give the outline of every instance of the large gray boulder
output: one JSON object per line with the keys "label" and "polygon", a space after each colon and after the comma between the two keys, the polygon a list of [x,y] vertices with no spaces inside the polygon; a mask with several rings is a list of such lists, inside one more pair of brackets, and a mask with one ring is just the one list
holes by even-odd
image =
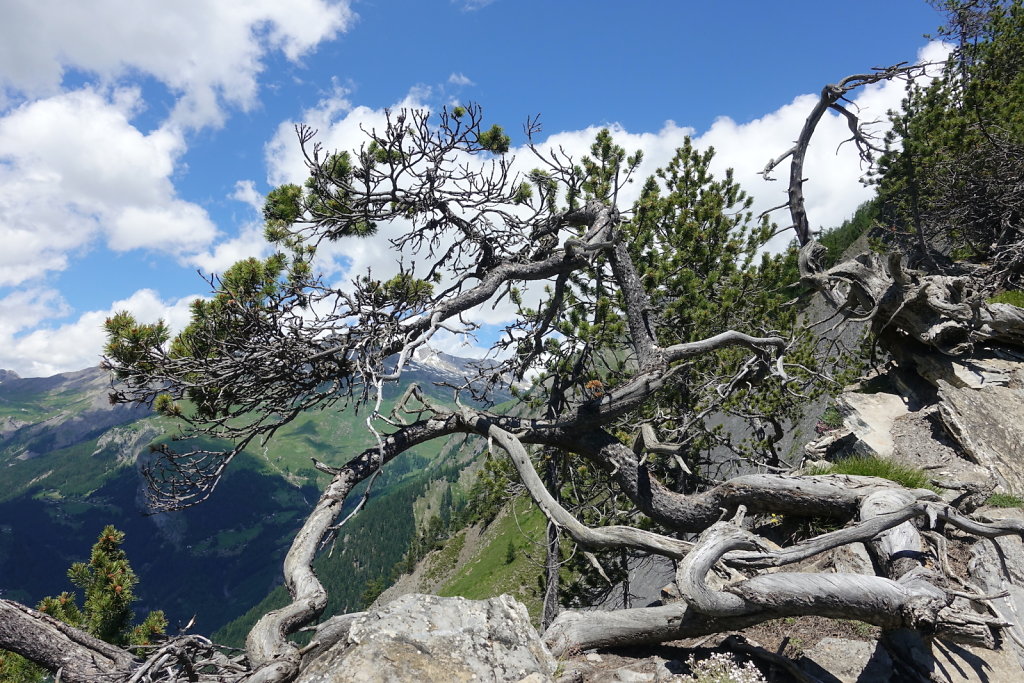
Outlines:
{"label": "large gray boulder", "polygon": [[955,387],[948,383],[939,381],[939,411],[946,428],[959,443],[968,458],[993,473],[1003,491],[1016,494],[1024,493],[1024,416],[1024,393],[1021,389],[1001,386],[988,386],[977,389]]}
{"label": "large gray boulder", "polygon": [[[1005,648],[1012,651],[1017,658],[1019,680],[1024,680],[1024,541],[1018,536],[1003,536],[992,539],[981,539],[972,546],[969,568],[972,581],[979,591],[996,597],[986,603],[1007,625],[1003,640]],[[1003,519],[1013,519],[1024,520],[1024,511],[1017,509],[1002,509],[996,508],[985,511],[985,517],[996,520]]]}
{"label": "large gray boulder", "polygon": [[846,427],[850,429],[857,438],[853,451],[862,455],[889,458],[894,454],[894,443],[891,431],[895,422],[910,413],[905,399],[897,395],[883,392],[868,394],[847,392],[839,395],[836,400],[837,406],[842,414]]}
{"label": "large gray boulder", "polygon": [[507,595],[479,601],[409,593],[380,608],[365,613],[353,623],[347,636],[306,666],[297,683],[334,683],[367,681],[382,682],[452,683],[464,681],[495,682],[517,682],[527,679],[532,683],[551,680],[557,664],[531,624],[525,607]]}

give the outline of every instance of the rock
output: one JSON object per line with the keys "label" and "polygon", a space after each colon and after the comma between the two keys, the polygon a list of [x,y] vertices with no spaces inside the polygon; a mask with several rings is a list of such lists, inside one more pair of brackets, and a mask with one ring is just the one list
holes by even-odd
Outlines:
{"label": "rock", "polygon": [[825,552],[820,555],[812,562],[808,563],[806,567],[807,571],[819,572],[868,575],[872,576],[876,574],[871,558],[864,544],[859,542],[854,542]]}
{"label": "rock", "polygon": [[970,459],[993,473],[1001,487],[1008,493],[1024,493],[1024,469],[1020,458],[1021,446],[1024,442],[1024,391],[1000,386],[990,386],[977,389],[959,388],[940,380],[939,385],[939,411],[946,428]]}
{"label": "rock", "polygon": [[589,683],[644,683],[671,680],[672,676],[667,671],[665,676],[660,676],[653,672],[637,670],[637,667],[642,665],[632,665],[611,670],[599,671],[592,672],[585,680]]}
{"label": "rock", "polygon": [[[851,431],[845,428],[839,428],[824,434],[817,439],[809,442],[804,446],[805,457],[814,460],[820,460],[848,446],[852,446],[856,442],[856,438]],[[813,464],[805,463],[805,466]]]}
{"label": "rock", "polygon": [[909,410],[903,398],[895,394],[885,393],[863,394],[846,392],[837,397],[836,404],[843,417],[845,424],[858,439],[853,447],[855,452],[865,455],[886,458],[891,457],[895,447],[891,432],[892,426],[896,420],[908,414]]}
{"label": "rock", "polygon": [[605,681],[619,683],[643,683],[657,681],[659,677],[654,673],[637,671],[630,668],[621,668],[611,673],[609,677],[599,677],[594,679],[596,683]]}
{"label": "rock", "polygon": [[927,354],[915,355],[913,359],[918,374],[936,387],[942,382],[958,388],[978,389],[991,386],[1020,386],[1024,380],[1024,356],[1008,350],[998,349],[986,349],[968,358],[956,358],[940,354]]}
{"label": "rock", "polygon": [[1015,683],[1024,679],[1024,673],[1013,654],[1006,650],[986,650],[968,647],[938,639],[927,641],[914,632],[904,629],[888,632],[882,641],[872,642],[829,637],[804,650],[799,666],[808,674],[819,681],[840,681],[844,683],[897,683],[907,679],[904,674],[907,670],[914,670],[928,677],[914,680],[928,680],[955,683]]}
{"label": "rock", "polygon": [[134,423],[120,427],[114,427],[104,432],[97,440],[92,456],[96,456],[105,452],[114,454],[118,465],[130,465],[135,463],[137,458],[146,451],[147,446],[163,433],[163,429],[156,424],[148,423]]}
{"label": "rock", "polygon": [[676,584],[674,582],[664,585],[660,590],[661,601],[664,603],[680,600],[682,597]]}
{"label": "rock", "polygon": [[[1012,633],[1004,641],[1008,647],[1013,649],[1018,659],[1018,666],[1024,666],[1024,543],[1019,536],[1004,536],[993,539],[981,539],[971,547],[971,558],[968,564],[969,572],[974,583],[982,593],[996,594],[1006,591],[1008,595],[987,602],[1003,620],[1011,624]],[[1024,511],[1014,508],[998,509],[986,510],[985,517],[989,519],[1024,519]],[[1024,680],[1024,671],[1020,671],[1018,680]]]}
{"label": "rock", "polygon": [[662,590],[666,583],[675,580],[675,565],[671,559],[653,555],[636,560],[629,558],[626,563],[629,578],[627,586],[620,582],[601,600],[593,605],[600,609],[615,609],[648,606],[656,601],[663,600]]}
{"label": "rock", "polygon": [[1024,680],[1024,673],[1013,654],[1006,650],[992,650],[969,647],[939,639],[926,640],[917,632],[906,629],[898,629],[886,633],[880,645],[886,649],[893,661],[899,662],[901,666],[895,667],[892,678],[865,679],[896,682],[904,679],[897,675],[901,668],[909,668],[925,674],[928,680],[955,683],[1015,683]]}
{"label": "rock", "polygon": [[946,675],[946,680],[957,682],[962,681],[972,683],[1014,683],[1024,680],[1024,671],[1014,653],[1007,650],[989,650],[936,640],[932,645],[931,652],[935,664],[934,673]]}
{"label": "rock", "polygon": [[809,674],[821,680],[840,681],[844,683],[855,683],[859,681],[870,681],[874,682],[889,681],[892,670],[892,661],[885,649],[872,642],[831,637],[825,637],[814,645],[804,650],[800,663],[801,668]]}
{"label": "rock", "polygon": [[982,501],[993,490],[997,482],[988,469],[961,457],[956,442],[950,438],[938,415],[937,406],[931,406],[925,409],[910,413],[894,422],[890,431],[895,447],[894,459],[904,465],[926,470],[931,478],[940,485],[944,483],[956,488],[945,493],[952,498],[960,496],[965,487],[979,491]]}
{"label": "rock", "polygon": [[584,683],[592,680],[592,673],[595,669],[595,665],[584,661],[579,661],[569,660],[561,663],[556,671],[557,674],[556,683]]}
{"label": "rock", "polygon": [[480,601],[410,593],[367,613],[353,623],[345,640],[339,642],[309,664],[298,678],[297,683],[347,683],[351,681],[442,683],[465,681],[507,682],[551,681],[557,664],[531,624],[525,607],[507,595]]}

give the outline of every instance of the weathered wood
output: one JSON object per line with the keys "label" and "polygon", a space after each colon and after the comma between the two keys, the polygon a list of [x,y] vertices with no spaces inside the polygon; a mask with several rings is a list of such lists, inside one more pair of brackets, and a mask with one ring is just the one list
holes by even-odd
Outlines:
{"label": "weathered wood", "polygon": [[[856,619],[885,628],[922,628],[956,642],[990,648],[996,646],[991,630],[1001,624],[999,619],[949,607],[951,595],[934,583],[935,575],[919,563],[920,552],[906,558],[907,549],[920,548],[920,538],[908,520],[924,516],[990,535],[1020,534],[1019,520],[986,524],[970,520],[943,504],[913,501],[893,511],[887,510],[905,498],[905,490],[873,492],[864,512],[865,520],[856,526],[812,539],[793,549],[766,549],[764,542],[739,526],[742,514],[728,522],[718,522],[703,533],[694,548],[679,565],[677,580],[683,602],[666,606],[610,612],[563,612],[545,633],[544,639],[556,654],[598,647],[616,647],[702,636],[745,627],[772,618],[810,615],[841,619]],[[781,573],[763,574],[714,590],[705,582],[708,571],[720,560],[760,567],[792,562],[857,539],[865,540],[879,536],[878,551],[895,555],[882,560],[899,575],[897,579],[857,574]]]}
{"label": "weathered wood", "polygon": [[38,611],[9,600],[0,599],[0,648],[16,653],[59,675],[59,680],[69,683],[95,683],[99,681],[126,681],[140,662],[125,650],[105,642]]}
{"label": "weathered wood", "polygon": [[263,616],[252,629],[246,638],[246,653],[255,672],[249,680],[260,683],[274,683],[291,680],[300,670],[302,659],[301,650],[286,637],[319,616],[327,602],[327,593],[313,571],[312,564],[324,538],[330,534],[347,496],[355,486],[397,455],[419,443],[455,432],[455,419],[425,420],[409,425],[383,439],[380,446],[367,449],[339,470],[294,538],[284,563],[285,585],[293,599],[288,605]]}

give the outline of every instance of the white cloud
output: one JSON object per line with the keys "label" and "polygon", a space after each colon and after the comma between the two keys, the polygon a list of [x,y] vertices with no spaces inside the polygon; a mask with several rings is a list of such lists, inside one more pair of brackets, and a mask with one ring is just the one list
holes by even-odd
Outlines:
{"label": "white cloud", "polygon": [[[782,164],[775,174],[784,180],[770,183],[759,176],[767,161],[783,152],[796,137],[817,96],[803,95],[770,114],[744,124],[722,117],[700,136],[694,129],[668,120],[658,132],[632,133],[616,125],[610,126],[616,142],[630,152],[642,149],[645,160],[636,175],[637,181],[623,189],[619,204],[627,208],[639,194],[643,179],[667,163],[689,135],[697,148],[716,147],[713,170],[719,177],[732,167],[736,178],[755,199],[754,214],[782,203],[788,164]],[[851,214],[858,204],[870,197],[873,190],[860,185],[862,170],[854,150],[844,145],[836,156],[837,145],[849,135],[844,120],[830,113],[820,124],[806,162],[808,212],[814,226],[835,226]],[[371,238],[345,238],[324,248],[321,262],[342,284],[370,269],[376,277],[385,278],[397,271],[397,260],[389,241],[407,231],[408,225],[402,221],[380,226],[378,234]],[[385,124],[384,111],[326,101],[303,114],[306,121],[320,132],[317,139],[326,150],[358,148],[366,139],[363,130],[382,129]],[[269,181],[273,184],[303,182],[307,172],[290,122],[284,122],[266,148]],[[853,96],[865,120],[884,119],[887,109],[898,107],[904,91],[902,82],[868,87]],[[557,149],[578,161],[588,151],[600,126],[592,126],[585,129],[555,133],[537,145],[543,155]],[[511,321],[515,309],[506,301],[492,309],[488,304],[473,313],[474,319],[491,325]],[[522,173],[538,165],[539,161],[526,147],[510,151],[516,158],[512,168]],[[423,101],[423,93],[413,90],[401,104],[413,106]],[[536,285],[525,292],[524,298],[531,306],[540,294]],[[793,235],[787,231],[779,240],[779,247],[788,242]],[[789,216],[782,214],[774,217],[783,226]]]}
{"label": "white cloud", "polygon": [[251,180],[240,180],[235,183],[234,191],[228,197],[248,205],[256,212],[259,213],[263,210],[264,198],[256,189],[255,182]]}
{"label": "white cloud", "polygon": [[[643,150],[645,160],[636,175],[637,181],[623,189],[619,204],[626,207],[639,195],[643,179],[667,163],[689,135],[699,150],[712,146],[717,150],[711,169],[719,178],[731,167],[735,178],[754,199],[754,215],[783,203],[789,162],[784,162],[775,171],[776,182],[765,181],[760,174],[768,161],[784,152],[797,136],[818,95],[802,95],[773,112],[752,121],[740,123],[726,117],[718,118],[708,130],[698,134],[694,129],[668,120],[658,132],[632,133],[617,125],[610,125],[615,141],[629,152]],[[839,144],[849,136],[846,120],[829,112],[818,127],[805,163],[807,209],[814,228],[835,226],[851,215],[858,205],[872,196],[875,190],[860,183],[864,170],[853,146]],[[390,240],[408,231],[406,222],[382,226],[373,238],[344,238],[324,249],[321,263],[342,287],[354,276],[370,271],[384,279],[397,271],[397,261]],[[303,114],[305,121],[320,131],[318,138],[326,150],[358,148],[366,139],[363,130],[382,129],[385,124],[384,111],[355,106],[345,99],[328,99]],[[265,149],[270,183],[302,183],[307,172],[290,122],[284,122]],[[863,121],[880,120],[876,131],[881,136],[887,128],[886,111],[898,108],[905,92],[902,81],[871,85],[850,95]],[[555,133],[537,145],[542,154],[560,150],[578,161],[588,150],[601,126],[592,126],[585,129]],[[473,320],[495,326],[512,320],[515,308],[506,300],[495,307],[485,304],[472,313]],[[538,165],[538,161],[527,148],[513,149],[515,171],[523,172]],[[943,46],[933,44],[921,50],[920,61],[941,61],[945,53]],[[399,106],[417,106],[429,97],[429,93],[414,88]],[[530,306],[540,297],[539,285],[526,288],[523,299]],[[784,232],[772,246],[782,248],[794,237],[791,231]],[[784,228],[789,223],[789,214],[780,211],[771,217]],[[445,345],[462,342],[445,336]]]}
{"label": "white cloud", "polygon": [[0,339],[11,338],[21,331],[32,328],[41,320],[63,316],[70,312],[70,308],[56,289],[45,289],[21,290],[12,292],[0,300]]}
{"label": "white cloud", "polygon": [[471,86],[476,84],[461,72],[456,73],[454,72],[448,77],[448,83],[457,86]]}
{"label": "white cloud", "polygon": [[465,334],[455,334],[445,330],[439,330],[430,339],[429,346],[434,349],[451,355],[463,358],[475,358],[494,357],[488,348],[479,345],[472,336]]}
{"label": "white cloud", "polygon": [[188,261],[207,274],[222,273],[238,261],[251,257],[262,258],[269,255],[271,248],[265,239],[263,225],[259,223],[249,223],[242,227],[235,237],[217,243],[213,249],[190,256]]}
{"label": "white cloud", "polygon": [[[87,3],[38,0],[6,6],[0,29],[0,245],[0,289],[0,306],[0,365],[31,376],[95,364],[102,344],[101,323],[110,311],[90,311],[71,323],[56,325],[56,321],[73,313],[58,292],[42,284],[47,273],[65,269],[74,258],[102,243],[112,251],[150,250],[174,256],[179,263],[219,272],[236,259],[267,252],[260,225],[247,224],[224,242],[204,208],[179,196],[174,184],[191,130],[223,124],[229,109],[257,107],[260,81],[266,60],[276,52],[296,64],[319,45],[350,26],[355,17],[346,0],[185,0],[181,2],[104,0]],[[110,308],[129,308],[145,319],[186,316],[189,299],[166,303],[150,290],[141,290]],[[143,133],[134,122],[144,108],[141,83],[163,85],[173,100],[171,111],[157,128]],[[257,209],[262,201],[250,180],[237,185],[232,197]],[[336,87],[331,100],[341,107],[342,90]],[[87,83],[70,91],[69,82]]]}
{"label": "white cloud", "polygon": [[190,0],[172,3],[159,0],[96,0],[88,3],[57,0],[35,0],[6,6],[0,27],[0,90],[32,99],[58,94],[67,69],[83,71],[109,83],[139,73],[150,75],[180,97],[173,116],[177,124],[190,127],[222,122],[222,103],[247,108],[254,105],[263,58],[271,51],[280,51],[293,62],[349,26],[354,17],[346,1],[308,0]]}
{"label": "white cloud", "polygon": [[173,199],[165,205],[152,207],[127,206],[121,209],[108,230],[108,245],[117,252],[143,248],[155,249],[172,253],[190,252],[211,242],[216,234],[216,229],[202,208],[194,204]]}
{"label": "white cloud", "polygon": [[217,232],[203,208],[177,198],[171,177],[185,144],[179,134],[162,127],[144,135],[128,121],[138,102],[138,92],[127,90],[114,91],[109,98],[92,89],[83,89],[21,105],[0,119],[0,242],[6,246],[0,253],[0,285],[16,285],[67,265],[68,255],[104,238],[113,250],[154,249],[179,255],[204,248],[213,240]]}
{"label": "white cloud", "polygon": [[460,5],[463,11],[474,11],[485,7],[493,3],[496,0],[451,0],[452,4]]}
{"label": "white cloud", "polygon": [[[46,376],[96,365],[100,360],[102,348],[105,342],[104,321],[116,311],[127,310],[140,320],[150,322],[163,318],[174,332],[182,329],[189,319],[189,305],[196,297],[184,297],[175,301],[163,301],[152,289],[141,289],[125,299],[114,302],[107,310],[85,312],[76,321],[56,326],[38,326],[31,321],[32,331],[18,336],[18,324],[0,324],[0,368],[10,369],[22,376]],[[0,313],[11,311],[20,316],[34,312],[44,317],[66,314],[66,307],[54,291],[46,290],[42,292],[17,292],[0,301]],[[30,296],[41,297],[41,301],[32,302]]]}
{"label": "white cloud", "polygon": [[[217,242],[212,249],[189,256],[188,262],[208,274],[222,273],[236,262],[250,257],[265,258],[271,251],[271,246],[264,237],[264,226],[261,220],[253,220],[241,225],[235,237]],[[236,182],[234,189],[229,198],[246,204],[252,211],[255,216],[261,216],[265,197],[256,190],[254,180],[241,180]]]}
{"label": "white cloud", "polygon": [[[774,182],[766,181],[759,175],[767,162],[785,152],[797,137],[818,96],[802,95],[775,111],[749,123],[739,124],[726,117],[716,120],[709,130],[694,140],[701,147],[712,146],[717,150],[713,169],[719,173],[730,167],[735,170],[735,177],[753,198],[756,213],[784,203],[790,167],[788,159],[773,172]],[[806,209],[812,230],[835,227],[852,214],[856,207],[873,196],[876,190],[860,183],[866,171],[853,144],[842,144],[851,136],[846,119],[836,112],[828,111],[817,126],[804,163]],[[899,109],[905,93],[905,82],[897,80],[869,85],[851,94],[852,104],[848,106],[864,123],[877,122],[872,128],[879,142],[889,127],[887,111]],[[948,47],[940,43],[931,43],[919,51],[918,63],[941,62],[948,53]],[[781,228],[790,224],[789,213],[783,210],[771,215]],[[775,248],[784,247],[794,235],[789,230],[774,241]]]}

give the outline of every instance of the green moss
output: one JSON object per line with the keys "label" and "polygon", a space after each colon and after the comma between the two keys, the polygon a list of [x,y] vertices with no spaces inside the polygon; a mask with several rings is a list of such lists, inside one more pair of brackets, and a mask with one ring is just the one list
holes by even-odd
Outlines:
{"label": "green moss", "polygon": [[987,299],[987,303],[996,303],[1009,304],[1020,308],[1024,308],[1024,292],[1017,290],[1008,290],[999,293]]}
{"label": "green moss", "polygon": [[994,493],[985,501],[987,505],[1003,508],[1024,508],[1024,498],[1012,494]]}
{"label": "green moss", "polygon": [[813,468],[807,472],[811,474],[842,474],[854,476],[872,476],[887,479],[898,483],[907,488],[923,488],[938,491],[937,487],[931,484],[930,478],[924,470],[904,465],[885,459],[874,457],[855,456],[843,459],[829,465]]}

